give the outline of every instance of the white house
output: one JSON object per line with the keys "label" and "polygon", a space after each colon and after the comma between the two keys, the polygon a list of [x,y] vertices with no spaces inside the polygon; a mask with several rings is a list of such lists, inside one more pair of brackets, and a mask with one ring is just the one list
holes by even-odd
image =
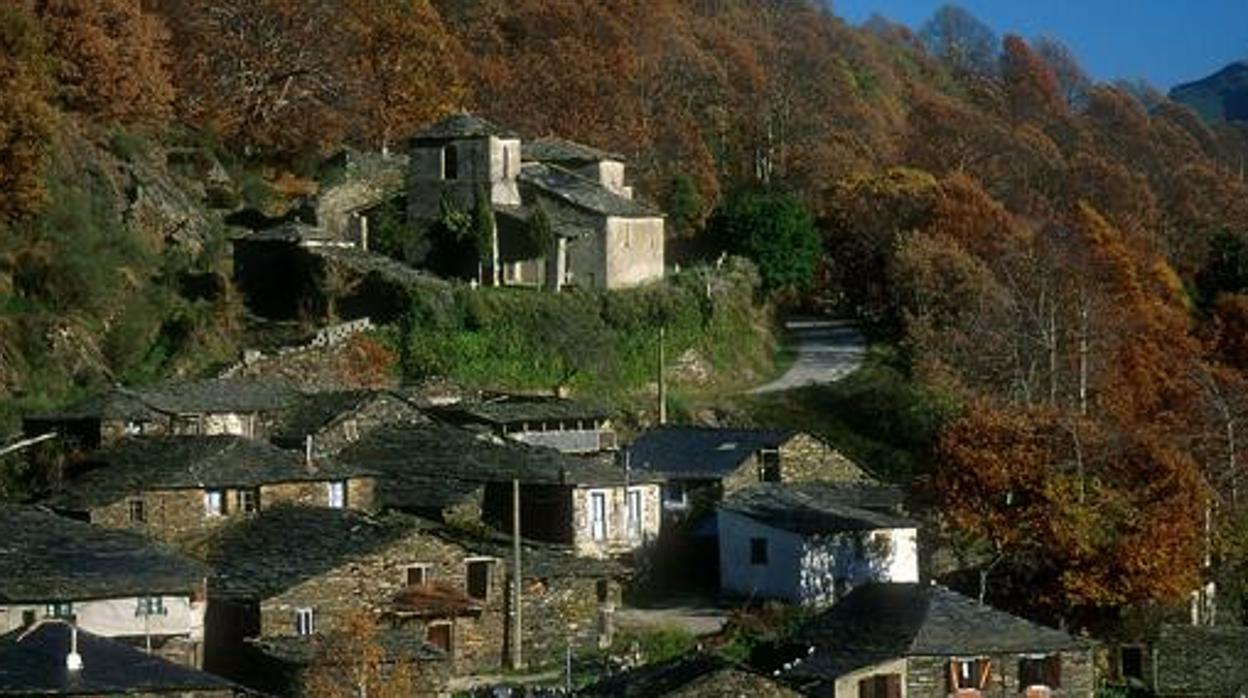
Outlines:
{"label": "white house", "polygon": [[917,525],[890,511],[857,507],[872,499],[864,487],[819,483],[792,485],[765,482],[734,494],[721,504],[718,511],[721,590],[732,595],[781,600],[808,605],[827,605],[837,601],[855,587],[869,581],[918,582]]}

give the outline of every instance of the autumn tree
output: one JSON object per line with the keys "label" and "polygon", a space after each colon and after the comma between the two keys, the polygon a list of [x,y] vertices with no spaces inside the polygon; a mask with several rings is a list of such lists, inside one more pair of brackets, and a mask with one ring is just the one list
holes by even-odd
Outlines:
{"label": "autumn tree", "polygon": [[933,54],[947,61],[957,70],[961,72],[986,75],[995,72],[996,38],[992,30],[965,9],[955,5],[942,5],[920,28],[919,37]]}
{"label": "autumn tree", "polygon": [[1001,60],[1001,76],[1007,92],[1012,113],[1016,120],[1035,119],[1045,119],[1062,112],[1064,105],[1056,78],[1051,68],[1027,45],[1026,41],[1012,33],[1004,38]]}
{"label": "autumn tree", "polygon": [[49,103],[52,88],[41,28],[36,18],[19,4],[8,3],[0,7],[0,188],[5,194],[0,199],[0,227],[27,216],[38,210],[46,198],[44,175],[48,165],[53,111]]}
{"label": "autumn tree", "polygon": [[411,657],[396,657],[389,654],[381,637],[381,631],[370,613],[361,610],[351,613],[344,618],[340,629],[318,637],[314,657],[311,665],[304,675],[304,691],[313,698],[405,698],[414,694],[421,680],[413,668],[415,659]]}
{"label": "autumn tree", "polygon": [[1092,82],[1070,49],[1058,39],[1050,36],[1040,36],[1032,42],[1032,51],[1046,63],[1056,79],[1062,95],[1069,106],[1074,107],[1081,105],[1092,86]]}
{"label": "autumn tree", "polygon": [[170,71],[169,31],[160,17],[145,10],[139,0],[38,0],[34,6],[46,33],[49,53],[54,57],[58,100],[67,109],[105,120],[127,122],[160,120],[169,116],[174,94]]}

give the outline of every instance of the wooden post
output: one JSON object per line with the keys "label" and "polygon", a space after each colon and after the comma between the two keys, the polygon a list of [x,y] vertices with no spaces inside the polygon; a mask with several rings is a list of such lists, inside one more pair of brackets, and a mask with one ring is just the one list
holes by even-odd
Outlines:
{"label": "wooden post", "polygon": [[518,479],[513,479],[513,495],[512,499],[513,515],[513,552],[512,595],[513,617],[510,664],[513,670],[517,670],[523,667],[522,644],[522,614],[521,605],[522,601],[521,588],[522,583],[521,562],[521,527],[520,504],[520,485]]}
{"label": "wooden post", "polygon": [[667,421],[666,386],[664,371],[665,359],[665,325],[661,324],[659,330],[658,363],[658,400],[659,424],[664,425]]}

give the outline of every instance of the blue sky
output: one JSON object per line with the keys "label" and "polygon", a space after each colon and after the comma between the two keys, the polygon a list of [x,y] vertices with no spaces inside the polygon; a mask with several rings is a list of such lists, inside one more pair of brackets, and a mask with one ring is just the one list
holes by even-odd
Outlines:
{"label": "blue sky", "polygon": [[[1201,78],[1233,61],[1248,58],[1248,0],[963,0],[956,2],[991,27],[1000,35],[1011,32],[1029,38],[1045,34],[1061,39],[1076,55],[1087,72],[1095,79],[1103,81],[1143,78],[1164,91],[1179,83]],[[827,0],[834,13],[857,25],[874,12],[917,29],[941,4],[942,0]]]}

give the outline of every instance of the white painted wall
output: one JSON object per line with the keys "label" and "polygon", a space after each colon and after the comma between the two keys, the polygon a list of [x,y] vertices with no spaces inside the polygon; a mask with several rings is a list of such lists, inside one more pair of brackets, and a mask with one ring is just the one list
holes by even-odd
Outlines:
{"label": "white painted wall", "polygon": [[[723,591],[738,595],[777,599],[809,605],[828,605],[857,585],[870,581],[918,582],[917,530],[913,528],[887,529],[865,532],[838,532],[806,537],[771,527],[748,517],[728,510],[718,512],[721,583]],[[768,539],[768,565],[753,565],[750,561],[752,538]]]}
{"label": "white painted wall", "polygon": [[[134,597],[80,601],[73,601],[74,613],[80,628],[104,637],[139,637],[148,634],[155,636],[184,636],[195,642],[202,642],[204,629],[205,602],[192,602],[189,596],[162,596],[165,615],[140,616],[135,614],[139,599]],[[0,634],[22,627],[24,612],[33,611],[36,622],[46,616],[46,604],[19,604],[0,607]]]}
{"label": "white painted wall", "polygon": [[606,287],[611,289],[628,287],[662,279],[664,275],[664,219],[660,217],[650,218],[630,218],[608,217],[606,225],[605,256]]}

